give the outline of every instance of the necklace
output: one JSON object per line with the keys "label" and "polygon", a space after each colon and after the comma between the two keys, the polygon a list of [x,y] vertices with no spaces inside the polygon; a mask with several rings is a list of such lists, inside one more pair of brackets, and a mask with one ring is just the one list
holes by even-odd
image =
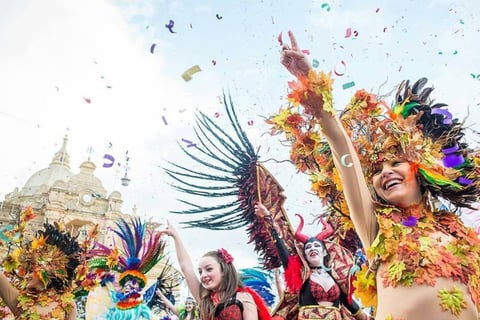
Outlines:
{"label": "necklace", "polygon": [[323,265],[319,266],[310,266],[310,269],[315,270],[321,270],[327,272],[331,270],[331,269],[326,267]]}

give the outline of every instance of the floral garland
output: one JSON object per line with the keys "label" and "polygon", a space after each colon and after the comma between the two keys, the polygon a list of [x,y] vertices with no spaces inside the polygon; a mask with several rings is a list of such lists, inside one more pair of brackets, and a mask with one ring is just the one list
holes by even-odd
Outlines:
{"label": "floral garland", "polygon": [[[18,320],[65,320],[65,315],[73,310],[74,299],[74,295],[68,292],[66,293],[60,294],[55,290],[49,290],[41,292],[38,296],[34,296],[27,293],[26,291],[22,290],[18,298],[18,306],[22,313],[19,316]],[[36,306],[44,307],[52,304],[57,302],[57,306],[46,315],[40,315],[36,310]]]}
{"label": "floral garland", "polygon": [[[473,230],[464,226],[455,214],[445,211],[438,212],[422,211],[415,219],[415,224],[410,226],[405,224],[405,217],[402,211],[394,207],[382,205],[376,210],[380,229],[379,234],[367,252],[369,258],[379,257],[385,267],[381,275],[383,279],[383,286],[395,287],[399,285],[408,287],[414,284],[419,285],[425,284],[432,286],[436,284],[436,278],[440,277],[451,278],[468,286],[473,301],[476,305],[480,305],[480,259],[480,240]],[[356,288],[355,295],[361,299],[363,304],[376,306],[376,287],[375,272],[370,272],[365,265],[358,274],[354,284]],[[444,310],[449,310],[457,317],[466,303],[461,291],[457,289],[450,291],[446,289],[439,291],[440,304]],[[440,246],[429,236],[432,232],[442,230],[456,238],[444,246]]]}

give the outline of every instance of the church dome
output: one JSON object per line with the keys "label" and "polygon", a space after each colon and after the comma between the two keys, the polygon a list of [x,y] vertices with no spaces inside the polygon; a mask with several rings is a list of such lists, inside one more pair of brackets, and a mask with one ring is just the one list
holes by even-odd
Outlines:
{"label": "church dome", "polygon": [[63,146],[55,154],[48,168],[42,169],[35,173],[28,179],[21,192],[25,196],[41,193],[50,187],[54,185],[57,181],[66,182],[74,175],[70,170],[70,157],[66,150],[67,136],[63,140]]}

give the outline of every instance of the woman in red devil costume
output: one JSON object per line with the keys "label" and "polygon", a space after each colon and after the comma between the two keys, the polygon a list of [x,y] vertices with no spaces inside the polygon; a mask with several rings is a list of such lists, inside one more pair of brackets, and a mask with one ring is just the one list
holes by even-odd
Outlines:
{"label": "woman in red devil costume", "polygon": [[333,227],[321,219],[324,229],[314,237],[310,237],[302,233],[304,223],[303,217],[297,214],[300,219],[300,223],[295,234],[296,244],[296,254],[290,254],[283,240],[277,231],[276,226],[267,208],[259,202],[255,207],[255,213],[260,219],[271,220],[264,225],[272,225],[272,236],[275,240],[276,246],[285,271],[286,289],[282,301],[274,312],[275,319],[297,319],[325,319],[330,320],[353,319],[363,320],[369,318],[352,299],[342,292],[341,285],[349,286],[348,275],[342,267],[344,263],[339,263],[337,267],[329,252],[337,256],[341,247],[333,243],[329,243],[325,240],[333,234]]}

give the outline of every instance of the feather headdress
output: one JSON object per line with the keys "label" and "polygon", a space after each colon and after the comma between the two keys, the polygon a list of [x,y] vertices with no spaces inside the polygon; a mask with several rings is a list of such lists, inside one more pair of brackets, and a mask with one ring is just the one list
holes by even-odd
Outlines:
{"label": "feather headdress", "polygon": [[[433,102],[429,97],[434,88],[426,87],[427,78],[422,78],[412,85],[406,80],[399,85],[392,107],[375,95],[362,90],[357,91],[339,117],[351,140],[358,154],[368,183],[381,162],[401,158],[410,162],[412,168],[420,179],[424,191],[428,191],[434,196],[444,198],[457,207],[469,207],[479,200],[480,190],[480,152],[471,149],[464,140],[465,128],[446,108],[446,104]],[[301,172],[307,173],[310,177],[313,190],[336,218],[329,220],[336,230],[343,229],[347,237],[353,227],[343,195],[343,191],[329,146],[314,118],[298,106],[299,100],[281,109],[279,113],[272,115],[267,121],[272,127],[271,134],[283,133],[291,146],[291,160]],[[331,85],[327,90],[329,94],[323,97],[324,104],[331,106]],[[293,90],[289,97],[294,100],[302,96],[294,86],[290,86]],[[341,161],[344,166],[352,166],[348,154],[342,156]]]}
{"label": "feather headdress", "polygon": [[91,257],[90,261],[92,266],[101,267],[120,273],[118,281],[122,287],[128,280],[133,278],[140,283],[141,288],[145,287],[147,280],[145,274],[149,271],[162,259],[165,246],[165,242],[161,240],[161,234],[147,230],[146,223],[142,222],[140,218],[131,218],[130,223],[123,219],[116,220],[116,227],[113,231],[118,237],[120,241],[120,252],[115,248],[110,248],[97,242],[95,249],[91,251]]}

